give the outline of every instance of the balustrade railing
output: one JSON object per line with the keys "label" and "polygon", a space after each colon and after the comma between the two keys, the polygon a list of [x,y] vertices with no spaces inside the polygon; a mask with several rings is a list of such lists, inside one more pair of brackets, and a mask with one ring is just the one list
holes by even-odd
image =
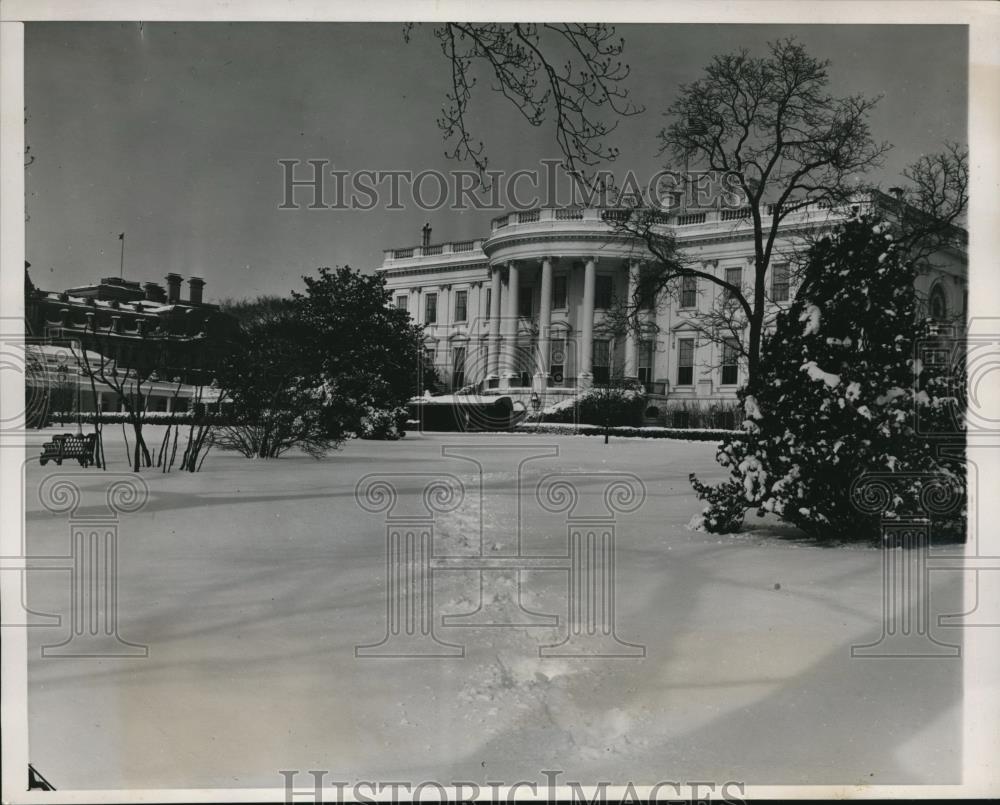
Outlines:
{"label": "balustrade railing", "polygon": [[704,223],[707,219],[707,214],[703,212],[701,213],[695,213],[678,216],[676,222],[678,226],[683,226]]}
{"label": "balustrade railing", "polygon": [[[708,209],[676,212],[650,209],[573,207],[563,208],[545,207],[508,213],[493,219],[491,225],[493,232],[515,225],[555,222],[586,221],[611,227],[633,219],[641,223],[668,226],[683,227],[709,223],[747,220],[752,216],[752,208],[748,206],[730,209]],[[386,259],[399,259],[476,251],[480,241],[469,241],[386,250]],[[839,208],[831,201],[821,201],[797,208],[794,212],[804,217],[820,212],[826,212]],[[771,217],[775,210],[774,202],[761,205],[761,213]]]}
{"label": "balustrade railing", "polygon": [[721,216],[721,220],[725,221],[745,219],[751,217],[751,211],[749,207],[741,207],[743,208],[723,210]]}
{"label": "balustrade railing", "polygon": [[633,211],[626,209],[622,210],[618,209],[609,209],[602,212],[602,219],[613,222],[624,222],[628,221]]}

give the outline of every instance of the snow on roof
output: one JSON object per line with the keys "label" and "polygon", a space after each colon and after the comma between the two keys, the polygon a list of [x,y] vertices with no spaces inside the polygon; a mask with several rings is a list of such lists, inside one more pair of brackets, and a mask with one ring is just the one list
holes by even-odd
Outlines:
{"label": "snow on roof", "polygon": [[31,355],[39,359],[44,359],[47,363],[74,360],[78,357],[98,361],[102,359],[99,353],[89,350],[85,350],[67,345],[27,343],[24,346],[26,354]]}

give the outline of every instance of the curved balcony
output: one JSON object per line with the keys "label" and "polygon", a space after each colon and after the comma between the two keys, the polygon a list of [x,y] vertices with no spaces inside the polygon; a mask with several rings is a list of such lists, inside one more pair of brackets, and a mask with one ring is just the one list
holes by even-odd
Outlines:
{"label": "curved balcony", "polygon": [[[539,208],[508,213],[491,219],[491,236],[482,243],[482,250],[491,262],[536,258],[549,254],[584,257],[589,255],[616,258],[633,258],[645,256],[645,250],[640,240],[616,226],[616,222],[627,220],[634,210],[620,207],[567,207],[563,208]],[[753,225],[751,207],[744,206],[735,208],[689,208],[655,213],[655,223],[671,230],[680,243],[693,243],[703,238],[727,234],[750,237]],[[838,205],[823,201],[806,205],[790,213],[782,222],[783,226],[815,225],[847,217],[851,204]],[[760,206],[760,215],[768,226],[773,211],[772,203]]]}
{"label": "curved balcony", "polygon": [[491,236],[483,242],[482,250],[491,261],[532,258],[549,254],[583,257],[593,255],[602,255],[615,258],[629,257],[642,250],[641,242],[627,233],[616,230],[614,217],[628,214],[626,210],[602,208],[569,207],[565,208],[542,208],[513,212],[491,219]]}

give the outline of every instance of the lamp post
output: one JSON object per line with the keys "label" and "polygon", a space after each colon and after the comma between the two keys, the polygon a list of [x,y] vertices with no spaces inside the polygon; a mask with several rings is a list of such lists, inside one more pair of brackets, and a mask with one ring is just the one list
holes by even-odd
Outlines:
{"label": "lamp post", "polygon": [[[68,376],[68,371],[65,365],[61,364],[57,370],[57,376],[58,388],[61,392],[58,396],[60,404],[63,402],[63,396],[62,391],[66,388],[66,384]],[[64,425],[62,412],[60,412],[60,425]],[[52,395],[50,395],[50,406],[51,404],[51,399]]]}

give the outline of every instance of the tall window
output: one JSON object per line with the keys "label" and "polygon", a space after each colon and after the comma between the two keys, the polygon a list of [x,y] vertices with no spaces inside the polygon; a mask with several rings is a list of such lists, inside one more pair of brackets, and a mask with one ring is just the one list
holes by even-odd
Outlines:
{"label": "tall window", "polygon": [[532,318],[533,287],[520,287],[518,295],[518,309],[519,317],[528,318]]}
{"label": "tall window", "polygon": [[425,300],[424,323],[427,324],[435,324],[437,320],[437,294],[433,293],[426,294]]}
{"label": "tall window", "polygon": [[787,263],[778,263],[773,266],[772,271],[772,291],[771,293],[773,301],[782,302],[789,300],[789,267]]}
{"label": "tall window", "polygon": [[534,355],[530,343],[521,342],[516,345],[515,363],[517,368],[517,384],[523,387],[529,387],[531,383]]}
{"label": "tall window", "polygon": [[613,292],[613,277],[606,275],[597,275],[595,285],[595,308],[600,309],[607,309],[611,307]]}
{"label": "tall window", "polygon": [[592,370],[593,382],[599,384],[604,384],[609,382],[611,369],[611,343],[609,339],[594,339],[593,344],[593,365]]}
{"label": "tall window", "polygon": [[680,386],[689,386],[693,384],[694,346],[694,339],[688,338],[683,338],[678,340],[678,361],[677,384]]}
{"label": "tall window", "polygon": [[692,308],[696,306],[697,282],[697,278],[693,276],[683,276],[681,282],[681,298],[680,302],[682,308]]}
{"label": "tall window", "polygon": [[948,314],[946,297],[941,285],[937,283],[931,291],[929,299],[929,311],[931,318],[937,321],[942,321],[946,319]]}
{"label": "tall window", "polygon": [[459,389],[465,385],[465,371],[466,349],[464,346],[458,346],[453,348],[452,353],[452,389]]}
{"label": "tall window", "polygon": [[738,382],[738,344],[733,340],[728,340],[723,344],[722,355],[721,378],[722,385],[736,385]]}
{"label": "tall window", "polygon": [[395,300],[395,304],[396,308],[404,311],[408,310],[408,296],[402,294],[396,296]]}
{"label": "tall window", "polygon": [[656,307],[656,296],[655,289],[652,282],[647,280],[639,282],[638,289],[638,297],[636,301],[637,306],[641,309],[649,311],[655,311]]}
{"label": "tall window", "polygon": [[458,290],[455,295],[455,322],[465,322],[467,318],[468,292],[465,290]]}
{"label": "tall window", "polygon": [[492,289],[487,287],[486,292],[486,306],[485,319],[489,320],[492,315]]}
{"label": "tall window", "polygon": [[641,383],[648,384],[652,382],[653,378],[653,368],[654,342],[651,340],[641,340],[638,346],[638,378]]}
{"label": "tall window", "polygon": [[566,340],[563,338],[554,338],[550,343],[550,375],[552,383],[560,386],[564,384],[565,378],[566,354]]}
{"label": "tall window", "polygon": [[[738,267],[734,267],[725,269],[725,280],[728,284],[733,286],[739,290],[742,286],[742,268]],[[725,288],[725,299],[730,300],[736,298],[735,292]]]}
{"label": "tall window", "polygon": [[553,278],[553,300],[552,305],[554,309],[565,309],[567,306],[567,275],[558,275]]}

